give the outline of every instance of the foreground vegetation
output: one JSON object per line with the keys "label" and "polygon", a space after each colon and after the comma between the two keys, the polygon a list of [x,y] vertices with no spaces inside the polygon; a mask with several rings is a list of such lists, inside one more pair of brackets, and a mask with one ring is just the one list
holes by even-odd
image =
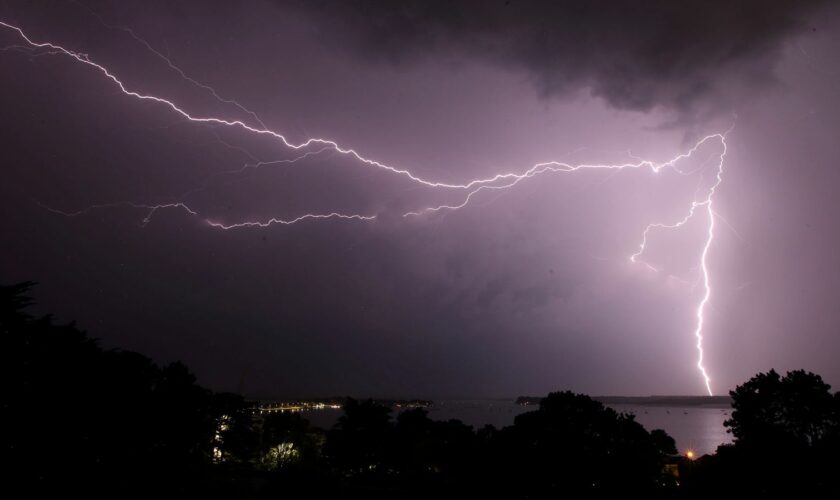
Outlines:
{"label": "foreground vegetation", "polygon": [[24,487],[28,492],[131,494],[181,494],[243,497],[301,493],[366,498],[398,495],[412,497],[453,494],[538,498],[570,493],[638,493],[653,497],[698,497],[725,492],[769,497],[840,492],[833,473],[840,469],[836,451],[840,442],[840,397],[815,374],[795,370],[782,377],[774,371],[759,374],[732,392],[733,412],[726,424],[736,440],[695,461],[677,457],[673,439],[662,430],[647,431],[629,415],[621,414],[584,395],[556,391],[541,400],[537,410],[518,415],[511,427],[474,429],[456,420],[432,421],[421,407],[391,416],[391,409],[369,401],[346,400],[343,415],[331,430],[316,429],[296,413],[259,413],[240,396],[203,389],[181,362],[160,367],[138,353],[104,349],[73,325],[57,325],[48,317],[36,318],[27,313],[29,283],[0,288],[0,322],[3,392],[0,434],[6,488]]}

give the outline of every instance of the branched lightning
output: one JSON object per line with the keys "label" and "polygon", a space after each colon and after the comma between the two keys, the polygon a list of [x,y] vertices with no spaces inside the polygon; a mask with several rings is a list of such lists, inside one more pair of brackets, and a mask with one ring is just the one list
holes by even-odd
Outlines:
{"label": "branched lightning", "polygon": [[[724,161],[727,152],[726,133],[714,135],[719,138],[723,149],[719,156],[719,161],[716,168],[714,182],[702,199],[693,201],[687,214],[681,219],[671,224],[655,223],[649,224],[645,229],[637,252],[630,256],[631,262],[637,262],[646,249],[648,234],[654,229],[676,229],[688,223],[697,213],[698,209],[704,211],[708,220],[707,232],[700,258],[701,282],[703,289],[702,298],[696,310],[696,328],[694,332],[698,354],[698,359],[696,365],[702,376],[708,393],[712,396],[711,380],[703,364],[704,353],[703,348],[703,342],[704,312],[711,295],[711,286],[708,265],[708,254],[714,238],[714,233],[716,214],[713,209],[713,197],[722,180]],[[646,262],[646,266],[655,271],[658,270]]]}
{"label": "branched lightning", "polygon": [[216,172],[208,176],[202,184],[183,193],[179,199],[185,199],[194,194],[207,189],[211,181],[219,177],[232,176],[243,173],[250,170],[256,170],[268,167],[287,166],[292,165],[301,161],[320,154],[332,148],[326,147],[316,150],[308,151],[293,158],[273,160],[267,161],[258,159],[243,149],[229,145],[220,140],[221,143],[229,147],[243,151],[255,161],[252,163],[245,163],[241,168]]}
{"label": "branched lightning", "polygon": [[46,205],[40,202],[36,201],[39,206],[51,212],[68,217],[74,217],[86,215],[95,210],[107,208],[130,208],[143,210],[147,213],[142,220],[141,226],[145,226],[150,222],[152,217],[158,210],[167,209],[180,209],[194,216],[199,216],[199,213],[195,211],[185,204],[181,202],[168,203],[151,205],[124,201],[120,202],[96,204],[92,205],[80,210],[72,212],[63,211]]}
{"label": "branched lightning", "polygon": [[268,128],[258,116],[255,112],[247,108],[235,100],[222,97],[214,88],[191,77],[181,68],[175,64],[171,59],[156,49],[146,40],[138,35],[135,31],[128,27],[124,26],[118,26],[107,23],[99,14],[86,5],[77,2],[78,5],[86,10],[92,15],[97,18],[102,25],[109,29],[122,31],[126,33],[147,50],[156,57],[164,62],[168,67],[179,75],[182,79],[199,88],[209,93],[213,98],[222,103],[232,105],[250,116],[258,124],[263,128]]}
{"label": "branched lightning", "polygon": [[[636,252],[630,255],[630,262],[643,264],[653,271],[659,271],[656,267],[642,260],[650,235],[657,230],[677,230],[701,214],[707,219],[706,232],[699,261],[700,280],[703,291],[695,313],[696,326],[694,332],[698,354],[696,365],[702,376],[707,392],[712,395],[711,380],[703,363],[704,357],[703,345],[706,307],[712,294],[708,260],[708,255],[714,239],[716,214],[713,208],[713,197],[722,180],[727,145],[726,138],[727,132],[708,135],[696,142],[693,147],[665,162],[658,162],[632,157],[635,163],[609,164],[571,164],[555,161],[537,163],[521,172],[498,173],[493,176],[456,183],[428,180],[406,169],[397,167],[363,156],[354,149],[345,147],[330,139],[314,137],[295,143],[279,132],[268,128],[255,113],[231,99],[223,99],[213,88],[191,78],[168,58],[128,28],[107,26],[125,31],[164,62],[183,79],[208,92],[220,102],[233,105],[253,119],[254,125],[242,120],[192,114],[169,99],[132,90],[111,71],[104,66],[95,62],[86,54],[68,49],[55,43],[34,41],[19,27],[0,21],[0,27],[16,32],[26,45],[11,45],[0,50],[25,50],[37,55],[63,55],[92,68],[116,85],[125,96],[162,105],[190,122],[230,127],[261,136],[268,136],[280,141],[284,147],[304,152],[291,159],[267,161],[259,160],[240,148],[228,144],[217,137],[225,146],[243,151],[254,161],[238,169],[219,172],[208,177],[202,185],[183,194],[181,200],[206,188],[211,179],[222,176],[239,174],[247,170],[282,164],[288,165],[329,150],[351,157],[364,165],[397,175],[426,188],[459,191],[464,193],[458,203],[418,208],[404,213],[402,217],[414,217],[442,211],[454,211],[465,207],[482,191],[496,191],[512,188],[523,181],[545,173],[571,173],[583,170],[607,170],[646,169],[656,174],[667,167],[682,175],[691,175],[700,169],[706,168],[706,161],[689,173],[677,168],[677,163],[691,157],[704,145],[711,142],[718,142],[722,148],[715,170],[714,182],[699,199],[696,194],[685,215],[678,221],[650,223],[644,229]],[[121,202],[93,205],[81,210],[69,212],[41,205],[52,212],[71,217],[87,214],[96,209],[124,207],[146,211],[141,225],[147,225],[156,212],[167,209],[175,209],[200,218],[210,227],[227,230],[250,227],[266,227],[274,225],[289,225],[304,221],[331,219],[362,221],[377,220],[377,214],[309,213],[287,219],[273,218],[263,220],[224,223],[205,218],[183,200],[158,204]]]}
{"label": "branched lightning", "polygon": [[306,220],[331,219],[361,220],[368,221],[376,219],[376,215],[369,215],[367,216],[355,214],[350,215],[333,212],[326,214],[305,214],[292,219],[285,220],[276,218],[272,218],[265,221],[248,221],[231,224],[226,224],[205,220],[210,226],[226,230],[245,227],[268,227],[275,224],[285,225],[289,225]]}

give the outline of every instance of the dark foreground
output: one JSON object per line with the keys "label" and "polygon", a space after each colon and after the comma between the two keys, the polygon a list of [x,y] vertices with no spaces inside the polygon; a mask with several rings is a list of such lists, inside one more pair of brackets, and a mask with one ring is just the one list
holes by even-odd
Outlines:
{"label": "dark foreground", "polygon": [[840,443],[840,398],[819,376],[802,371],[760,373],[730,393],[733,411],[726,424],[736,441],[696,460],[677,456],[673,440],[662,430],[647,431],[630,416],[618,413],[585,395],[557,391],[538,401],[535,410],[519,415],[510,427],[474,429],[456,420],[432,421],[421,407],[402,411],[394,418],[390,407],[368,401],[345,400],[340,421],[328,431],[313,427],[296,413],[258,412],[239,395],[213,392],[197,385],[194,376],[180,362],[161,367],[138,353],[103,349],[73,325],[55,325],[49,317],[35,318],[26,313],[28,284],[0,287],[0,322],[3,392],[0,429],[5,490],[35,493],[83,493],[127,496],[180,494],[238,498],[302,494],[359,498],[448,496],[534,498],[564,495],[644,494],[650,497],[696,497],[725,494],[773,497],[813,495],[827,496],[840,494],[838,447]]}

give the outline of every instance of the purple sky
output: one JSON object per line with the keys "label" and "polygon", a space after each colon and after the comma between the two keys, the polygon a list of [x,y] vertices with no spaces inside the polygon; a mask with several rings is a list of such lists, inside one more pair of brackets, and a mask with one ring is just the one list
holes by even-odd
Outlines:
{"label": "purple sky", "polygon": [[[77,322],[106,346],[138,350],[162,362],[183,359],[208,386],[264,397],[344,394],[413,397],[496,397],[569,389],[595,394],[700,394],[706,391],[695,365],[694,313],[703,291],[695,283],[706,223],[701,217],[676,232],[656,233],[644,258],[662,272],[628,262],[647,224],[681,218],[695,193],[708,188],[719,146],[710,144],[680,166],[691,175],[633,170],[543,174],[503,191],[481,192],[464,209],[403,219],[404,211],[458,201],[464,191],[430,189],[330,150],[296,162],[225,174],[257,160],[281,160],[300,155],[273,139],[226,127],[190,123],[164,106],[128,97],[98,71],[68,57],[29,50],[17,32],[0,28],[0,103],[4,159],[0,187],[0,277],[4,283],[35,279],[40,310]],[[625,163],[639,157],[663,162],[685,151],[700,137],[730,129],[723,182],[715,193],[716,235],[708,257],[712,294],[705,316],[705,361],[715,393],[724,393],[760,370],[806,368],[840,386],[840,274],[838,234],[840,129],[840,13],[817,2],[663,2],[652,2],[504,2],[247,2],[215,8],[208,3],[90,2],[32,3],[0,1],[0,21],[20,27],[35,41],[59,44],[109,68],[130,90],[165,97],[192,114],[255,122],[254,118],[184,79],[123,28],[129,28],[189,76],[257,113],[265,125],[296,142],[320,136],[427,179],[454,184],[527,168],[536,162]],[[376,221],[326,220],[227,231],[211,228],[201,218],[227,223],[332,212],[376,214]],[[123,206],[95,209],[73,218],[56,214],[119,201],[151,205],[181,201],[202,214],[197,218],[177,209],[158,210],[144,226],[145,211]]]}

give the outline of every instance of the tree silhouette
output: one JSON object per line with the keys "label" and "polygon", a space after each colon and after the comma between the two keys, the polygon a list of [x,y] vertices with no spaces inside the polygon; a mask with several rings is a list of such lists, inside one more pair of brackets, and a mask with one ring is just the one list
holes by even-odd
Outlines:
{"label": "tree silhouette", "polygon": [[171,491],[194,489],[210,463],[219,419],[231,409],[222,408],[213,394],[195,383],[195,378],[182,363],[173,363],[161,368],[141,354],[116,350],[105,350],[72,324],[56,325],[48,315],[37,319],[24,310],[34,302],[26,295],[33,283],[0,287],[0,366],[3,388],[2,420],[0,424],[4,471],[32,491],[112,490],[129,486],[136,492],[156,489],[164,485]]}
{"label": "tree silhouette", "polygon": [[310,426],[308,421],[302,418],[298,413],[281,412],[264,415],[257,423],[260,446],[261,466],[269,470],[302,466],[314,467],[320,457],[322,448],[325,438],[323,432]]}
{"label": "tree silhouette", "polygon": [[325,454],[334,465],[344,468],[355,473],[377,472],[386,463],[388,441],[392,433],[390,422],[391,409],[376,403],[370,399],[361,402],[349,397],[342,406],[344,414],[332,430],[328,432]]}
{"label": "tree silhouette", "polygon": [[716,454],[686,468],[685,483],[689,489],[702,494],[726,490],[732,493],[769,496],[792,496],[807,497],[840,493],[835,475],[840,466],[837,456],[837,446],[840,442],[840,399],[818,375],[802,370],[791,371],[781,377],[774,369],[766,373],[759,373],[731,392],[733,410],[730,419],[724,423],[735,438],[733,444],[719,447]]}
{"label": "tree silhouette", "polygon": [[513,426],[502,429],[494,441],[495,477],[501,479],[504,491],[518,494],[535,495],[555,494],[572,490],[583,492],[630,491],[643,492],[657,488],[662,478],[662,469],[665,458],[673,452],[673,440],[665,438],[664,432],[651,435],[630,415],[618,413],[587,396],[566,391],[551,393],[541,401],[539,409],[517,416]]}
{"label": "tree silhouette", "polygon": [[773,447],[798,448],[817,447],[827,439],[836,437],[838,430],[838,394],[831,394],[830,387],[818,375],[802,370],[790,371],[783,378],[773,369],[766,373],[759,373],[730,393],[733,400],[733,411],[730,419],[724,422],[734,436],[738,445],[765,448]]}

